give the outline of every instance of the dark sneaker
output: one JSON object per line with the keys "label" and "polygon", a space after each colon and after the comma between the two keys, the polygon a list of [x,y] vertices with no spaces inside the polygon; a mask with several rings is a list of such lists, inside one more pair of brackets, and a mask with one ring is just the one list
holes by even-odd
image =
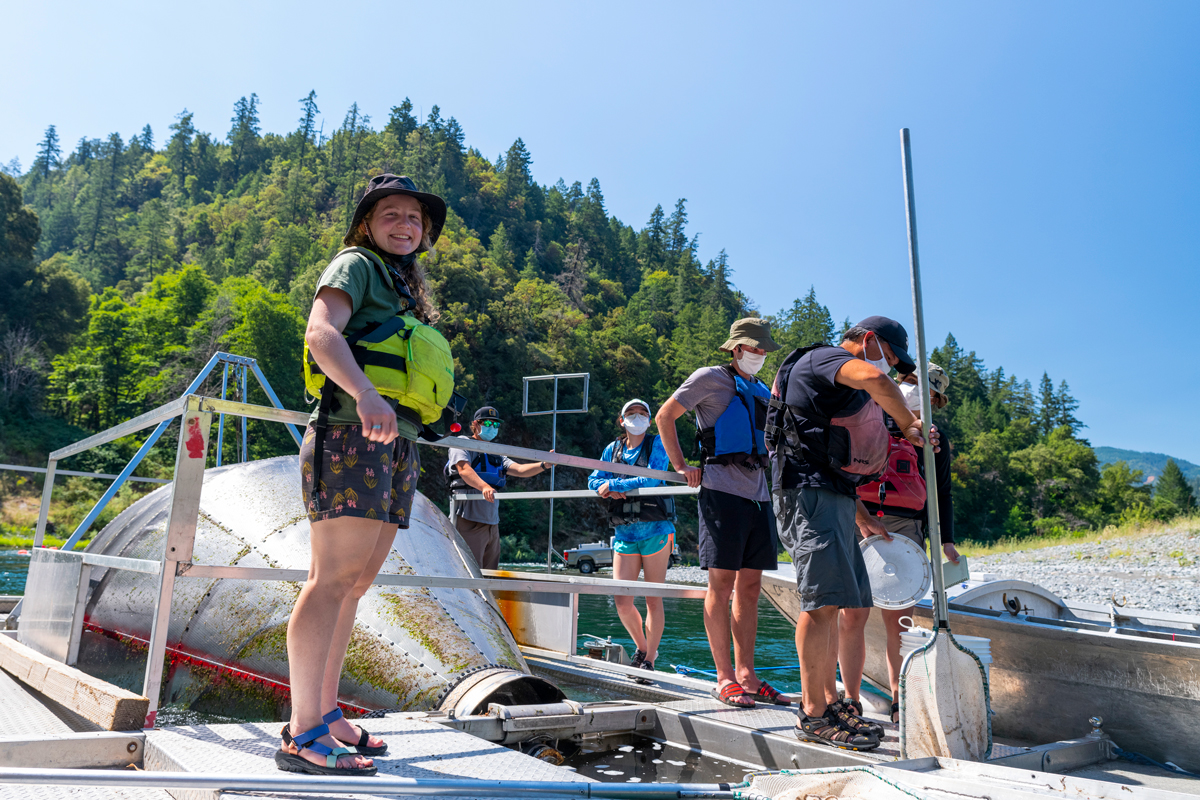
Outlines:
{"label": "dark sneaker", "polygon": [[639,650],[636,649],[630,665],[634,668],[641,668],[643,663],[644,663],[647,655],[644,651]]}
{"label": "dark sneaker", "polygon": [[[654,666],[652,662],[647,661],[643,661],[639,666],[640,669],[654,671]],[[641,678],[634,678],[634,681],[640,684],[647,685],[652,685],[655,683],[649,679]]]}

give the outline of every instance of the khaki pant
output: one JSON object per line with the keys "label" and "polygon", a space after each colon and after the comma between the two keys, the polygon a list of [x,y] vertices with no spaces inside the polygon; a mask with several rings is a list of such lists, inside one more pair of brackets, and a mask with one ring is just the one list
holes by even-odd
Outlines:
{"label": "khaki pant", "polygon": [[499,565],[500,546],[499,531],[499,525],[478,522],[458,516],[455,522],[455,527],[464,540],[471,551],[480,569],[497,569]]}

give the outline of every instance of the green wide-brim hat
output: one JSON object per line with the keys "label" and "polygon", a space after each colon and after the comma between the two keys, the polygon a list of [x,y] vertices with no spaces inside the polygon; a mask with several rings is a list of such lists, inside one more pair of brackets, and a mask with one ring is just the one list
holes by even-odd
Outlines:
{"label": "green wide-brim hat", "polygon": [[718,349],[722,351],[729,352],[739,345],[760,349],[769,352],[779,350],[780,346],[771,338],[769,321],[759,318],[744,318],[734,322],[731,326],[728,340]]}

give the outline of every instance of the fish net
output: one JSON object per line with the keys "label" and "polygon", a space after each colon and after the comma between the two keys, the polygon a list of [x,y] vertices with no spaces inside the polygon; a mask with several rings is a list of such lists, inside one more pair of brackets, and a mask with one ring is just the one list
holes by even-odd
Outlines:
{"label": "fish net", "polygon": [[945,757],[976,761],[987,760],[992,747],[988,680],[984,666],[976,655],[960,645],[948,631],[936,630],[930,642],[909,654],[902,663],[900,679],[900,750],[902,758]]}
{"label": "fish net", "polygon": [[923,799],[931,796],[898,783],[869,767],[845,767],[838,768],[803,770],[785,770],[780,772],[760,773],[750,776],[748,786],[735,788],[733,794],[742,800],[851,800],[859,797],[865,800],[902,800]]}

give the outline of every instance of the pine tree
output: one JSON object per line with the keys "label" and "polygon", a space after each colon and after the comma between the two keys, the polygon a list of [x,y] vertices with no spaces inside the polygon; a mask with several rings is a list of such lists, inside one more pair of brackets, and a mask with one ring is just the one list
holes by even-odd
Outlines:
{"label": "pine tree", "polygon": [[253,162],[253,156],[258,145],[260,132],[258,110],[258,97],[253,92],[248,100],[244,95],[235,103],[234,114],[231,120],[232,126],[228,136],[233,164],[233,183],[237,183]]}
{"label": "pine tree", "polygon": [[508,150],[505,157],[504,181],[505,185],[505,196],[510,200],[523,196],[531,180],[530,167],[532,163],[532,159],[522,139],[518,138]]}
{"label": "pine tree", "polygon": [[1191,487],[1174,459],[1168,459],[1161,476],[1155,483],[1154,496],[1156,500],[1169,506],[1178,514],[1188,514],[1196,508],[1196,501]]}
{"label": "pine tree", "polygon": [[143,127],[139,140],[140,145],[145,151],[152,152],[154,149],[154,137],[151,125],[148,124]]}
{"label": "pine tree", "polygon": [[1079,408],[1079,402],[1071,394],[1067,383],[1064,379],[1059,385],[1058,389],[1054,396],[1054,404],[1057,417],[1055,421],[1055,427],[1066,426],[1071,430],[1072,435],[1078,434],[1079,430],[1086,426],[1075,417],[1074,412]]}
{"label": "pine tree", "polygon": [[403,146],[409,134],[416,130],[418,124],[416,118],[412,113],[413,103],[406,97],[402,104],[391,109],[388,123],[385,127],[385,131],[392,133]]}
{"label": "pine tree", "polygon": [[176,180],[177,186],[181,193],[185,192],[187,176],[193,174],[192,153],[192,145],[196,132],[193,122],[193,114],[185,108],[177,117],[177,121],[168,127],[174,132],[169,141],[167,148],[167,161],[173,172]]}
{"label": "pine tree", "polygon": [[673,213],[667,223],[665,231],[665,242],[667,251],[672,255],[678,256],[688,246],[688,240],[686,234],[686,228],[688,220],[686,209],[686,198],[680,198],[677,202]]}
{"label": "pine tree", "polygon": [[310,90],[307,96],[297,101],[302,104],[303,112],[299,122],[299,127],[296,133],[299,147],[299,166],[303,168],[308,148],[313,142],[316,120],[319,110],[315,101],[316,97],[315,90]]}
{"label": "pine tree", "polygon": [[32,171],[40,173],[43,178],[48,178],[51,170],[57,168],[60,164],[61,151],[56,126],[50,125],[46,130],[42,141],[38,147],[38,154],[32,166]]}
{"label": "pine tree", "polygon": [[1055,428],[1060,416],[1053,383],[1048,374],[1044,372],[1039,385],[1039,398],[1037,416],[1036,420],[1038,429],[1042,436],[1046,436]]}

